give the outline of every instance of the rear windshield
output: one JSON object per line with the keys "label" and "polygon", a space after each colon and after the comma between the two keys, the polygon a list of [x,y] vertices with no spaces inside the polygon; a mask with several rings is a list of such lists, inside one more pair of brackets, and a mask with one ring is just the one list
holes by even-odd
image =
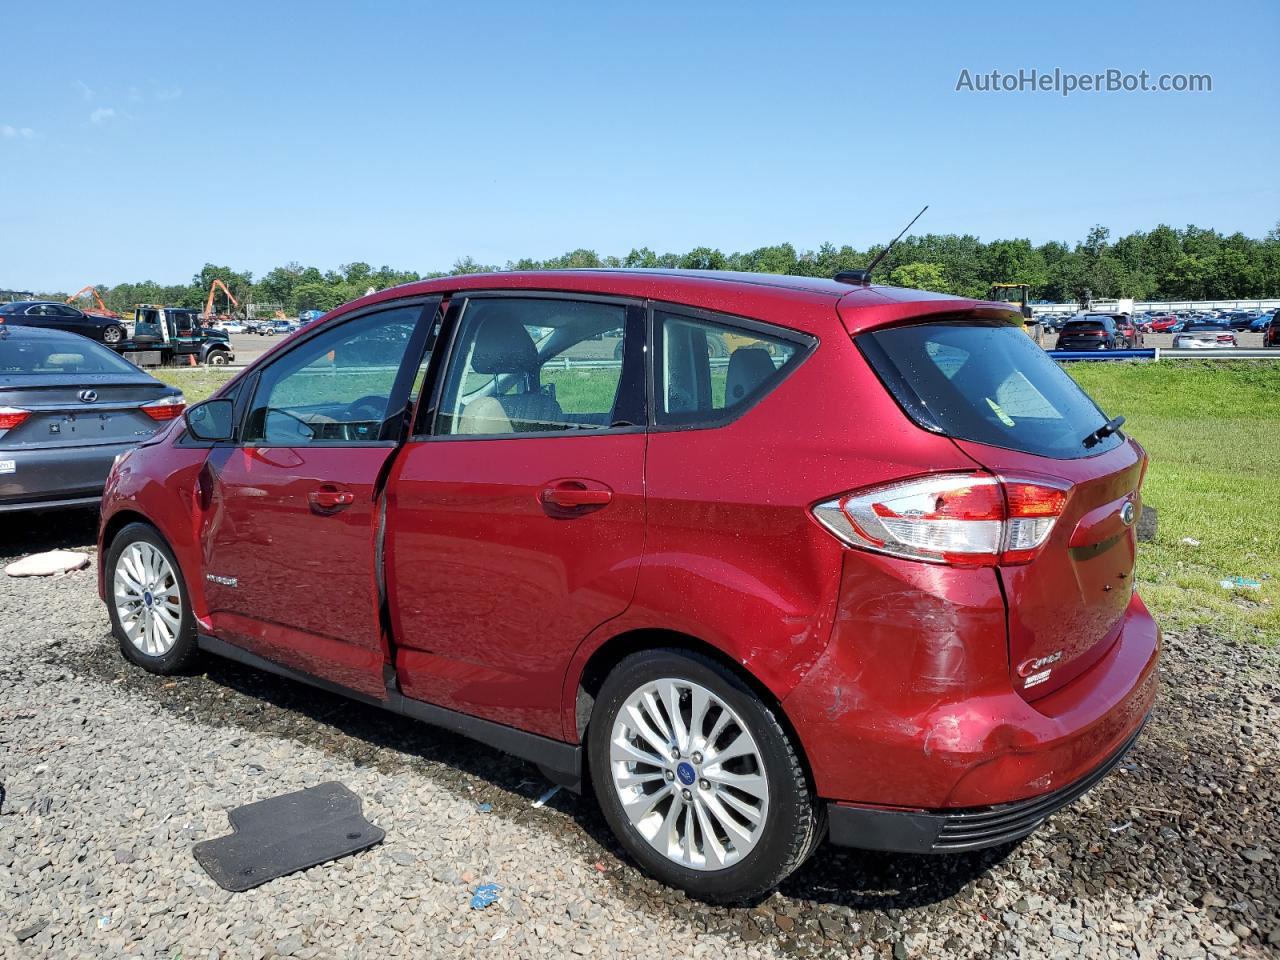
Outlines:
{"label": "rear windshield", "polygon": [[137,374],[137,368],[111,351],[84,338],[75,336],[55,339],[19,339],[12,337],[0,338],[0,376],[24,375],[87,374]]}
{"label": "rear windshield", "polygon": [[1123,442],[1116,433],[1090,448],[1085,448],[1084,439],[1108,420],[1076,383],[1017,326],[932,323],[885,329],[861,334],[855,341],[905,412],[924,428],[960,439],[1058,459],[1082,458],[1108,450]]}
{"label": "rear windshield", "polygon": [[1105,324],[1100,321],[1071,321],[1064,325],[1064,332],[1089,331],[1105,330]]}

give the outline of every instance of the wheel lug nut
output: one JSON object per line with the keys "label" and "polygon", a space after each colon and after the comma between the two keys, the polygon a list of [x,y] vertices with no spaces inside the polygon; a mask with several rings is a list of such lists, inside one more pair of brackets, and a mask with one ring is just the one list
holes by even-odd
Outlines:
{"label": "wheel lug nut", "polygon": [[691,756],[692,762],[700,764],[702,761],[702,753],[695,751]]}
{"label": "wheel lug nut", "polygon": [[668,769],[669,770],[664,770],[664,776],[667,781],[674,781],[674,772]]}
{"label": "wheel lug nut", "polygon": [[687,801],[692,799],[692,793],[687,789],[682,789],[681,793],[683,798]]}
{"label": "wheel lug nut", "polygon": [[710,784],[708,780],[704,779],[699,779],[699,788],[703,790],[710,790]]}
{"label": "wheel lug nut", "polygon": [[673,749],[671,752],[671,756],[672,760],[680,760],[680,751],[677,749]]}

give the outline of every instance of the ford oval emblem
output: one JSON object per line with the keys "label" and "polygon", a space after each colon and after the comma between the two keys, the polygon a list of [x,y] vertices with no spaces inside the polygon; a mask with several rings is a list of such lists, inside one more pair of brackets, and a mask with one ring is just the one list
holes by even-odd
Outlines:
{"label": "ford oval emblem", "polygon": [[1120,510],[1120,517],[1123,523],[1128,526],[1133,524],[1136,516],[1136,509],[1132,501],[1127,501]]}
{"label": "ford oval emblem", "polygon": [[78,396],[81,401],[87,403],[94,403],[98,398],[96,391],[91,389],[80,390]]}

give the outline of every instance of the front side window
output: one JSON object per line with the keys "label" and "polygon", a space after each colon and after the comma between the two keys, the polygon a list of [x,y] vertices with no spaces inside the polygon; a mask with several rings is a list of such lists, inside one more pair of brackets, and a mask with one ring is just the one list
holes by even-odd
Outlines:
{"label": "front side window", "polygon": [[434,433],[446,435],[505,435],[598,431],[618,426],[631,426],[619,418],[623,396],[623,334],[627,309],[621,305],[550,298],[473,298],[465,304],[446,373]]}
{"label": "front side window", "polygon": [[419,304],[368,314],[335,327],[295,347],[263,370],[251,404],[244,440],[270,446],[298,446],[316,443],[362,443],[379,441],[401,365],[422,309]]}
{"label": "front side window", "polygon": [[796,342],[742,328],[658,311],[655,315],[657,391],[656,420],[661,425],[692,425],[715,422],[742,411],[775,386],[801,357],[803,348]]}

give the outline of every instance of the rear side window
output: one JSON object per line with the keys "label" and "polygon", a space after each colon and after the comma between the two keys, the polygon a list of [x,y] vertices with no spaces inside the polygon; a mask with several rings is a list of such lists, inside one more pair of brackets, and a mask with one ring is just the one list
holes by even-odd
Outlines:
{"label": "rear side window", "polygon": [[804,345],[784,337],[659,311],[655,312],[657,395],[655,416],[658,424],[687,426],[711,424],[739,414],[774,387],[804,355]]}
{"label": "rear side window", "polygon": [[1093,402],[1031,339],[1014,326],[937,323],[892,328],[861,334],[856,343],[905,412],[924,428],[957,438],[1046,457],[1069,459],[1090,456],[1113,448],[1123,442],[1117,433],[1087,449],[1083,439],[1108,420]]}

